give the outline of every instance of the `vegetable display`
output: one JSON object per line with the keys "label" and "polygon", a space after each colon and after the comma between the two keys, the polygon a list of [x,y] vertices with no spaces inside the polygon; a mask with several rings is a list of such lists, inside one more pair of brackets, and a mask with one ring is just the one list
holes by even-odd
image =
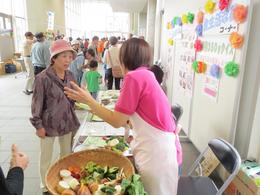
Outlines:
{"label": "vegetable display", "polygon": [[105,148],[110,149],[113,151],[117,152],[117,153],[121,154],[125,151],[129,149],[129,145],[125,142],[124,137],[113,136],[109,137],[106,141],[107,145]]}
{"label": "vegetable display", "polygon": [[130,178],[126,178],[125,173],[124,175],[124,170],[117,167],[102,166],[97,164],[91,161],[86,164],[86,166],[81,169],[77,167],[70,166],[68,169],[64,169],[60,170],[60,177],[61,179],[56,187],[57,192],[61,195],[148,195],[145,191],[139,175],[135,174]]}
{"label": "vegetable display", "polygon": [[111,150],[120,154],[121,154],[126,151],[129,150],[129,145],[125,142],[124,137],[118,136],[106,136],[102,137],[96,136],[91,136],[87,137],[83,144],[86,146],[97,148],[99,147],[103,147],[107,149]]}

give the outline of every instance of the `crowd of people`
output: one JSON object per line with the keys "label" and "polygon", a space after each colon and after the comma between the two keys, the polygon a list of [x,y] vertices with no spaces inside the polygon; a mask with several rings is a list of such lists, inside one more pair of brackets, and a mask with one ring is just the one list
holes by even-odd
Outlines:
{"label": "crowd of people", "polygon": [[[114,88],[118,90],[120,87],[122,79],[122,75],[119,63],[119,50],[122,43],[127,39],[119,37],[111,36],[109,39],[104,37],[100,39],[98,36],[93,36],[91,41],[87,38],[83,40],[80,38],[74,39],[71,37],[65,38],[64,35],[57,35],[54,40],[66,40],[70,45],[77,53],[76,58],[70,63],[69,69],[73,74],[77,84],[83,87],[88,88],[87,84],[87,80],[85,73],[92,69],[94,69],[89,66],[93,60],[97,61],[98,66],[97,69],[103,76],[102,82],[107,89],[112,89],[114,84]],[[46,39],[45,35],[41,32],[33,34],[32,32],[25,32],[25,41],[23,47],[23,56],[26,69],[27,73],[27,80],[24,92],[27,96],[33,93],[33,85],[35,76],[45,69],[51,64],[50,59],[50,51],[51,41]],[[129,37],[130,38],[133,36],[130,32]],[[98,83],[101,84],[99,79]],[[95,81],[95,86],[97,83]]]}
{"label": "crowd of people", "polygon": [[[117,128],[131,124],[135,133],[131,146],[133,153],[137,170],[141,176],[146,190],[151,195],[161,194],[170,195],[176,194],[178,179],[178,167],[181,163],[180,155],[181,151],[180,144],[177,138],[177,132],[175,123],[168,100],[160,85],[163,77],[163,72],[159,66],[151,66],[152,56],[150,46],[142,37],[136,38],[130,37],[126,40],[113,36],[108,39],[94,36],[90,43],[88,39],[84,41],[78,39],[72,40],[71,38],[67,41],[60,37],[53,42],[46,40],[44,34],[27,32],[25,35],[26,39],[24,46],[24,59],[28,72],[26,87],[24,92],[28,95],[33,94],[31,108],[32,117],[30,118],[31,124],[35,127],[36,133],[40,140],[40,177],[43,194],[48,194],[45,182],[45,177],[51,162],[55,138],[58,138],[60,146],[60,158],[71,153],[72,139],[80,125],[75,112],[75,101],[85,103],[101,118],[106,122]],[[6,179],[1,183],[1,188],[10,194],[22,194],[23,182],[23,171],[28,163],[28,158],[13,145],[13,163]],[[115,107],[115,111],[111,111],[100,105],[96,100],[102,82],[108,90],[113,89],[120,90],[120,95]],[[12,174],[18,175],[16,184],[12,184]],[[4,178],[3,174],[0,168],[0,176]],[[98,67],[103,65],[103,69]]]}

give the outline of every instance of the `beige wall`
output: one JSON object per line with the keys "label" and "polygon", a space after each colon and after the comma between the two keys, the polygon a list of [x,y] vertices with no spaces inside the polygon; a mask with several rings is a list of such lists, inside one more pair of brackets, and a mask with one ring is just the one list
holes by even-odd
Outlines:
{"label": "beige wall", "polygon": [[46,31],[47,29],[47,11],[51,11],[55,13],[54,20],[54,28],[55,32],[59,29],[61,33],[65,33],[65,17],[64,4],[64,0],[26,0],[27,8],[28,26],[28,30],[34,32],[42,31]]}
{"label": "beige wall", "polygon": [[[259,118],[260,114],[260,89],[259,87],[258,94],[256,108],[256,110],[254,118],[253,126],[251,135],[250,140],[248,153],[248,157],[250,158],[257,159],[259,163],[260,161],[260,140],[259,142],[260,134],[260,122]],[[259,64],[260,66],[260,63]]]}

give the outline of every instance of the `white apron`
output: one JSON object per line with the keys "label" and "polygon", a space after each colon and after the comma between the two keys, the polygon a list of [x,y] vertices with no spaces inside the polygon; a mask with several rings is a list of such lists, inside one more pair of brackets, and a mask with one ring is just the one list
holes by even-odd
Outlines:
{"label": "white apron", "polygon": [[178,175],[178,166],[176,156],[175,137],[174,133],[165,132],[158,129],[152,126],[145,121],[136,113],[129,117],[134,129],[133,134],[134,138],[131,144],[131,148],[134,156],[136,167],[140,175],[146,191],[148,192],[148,195],[177,195]]}

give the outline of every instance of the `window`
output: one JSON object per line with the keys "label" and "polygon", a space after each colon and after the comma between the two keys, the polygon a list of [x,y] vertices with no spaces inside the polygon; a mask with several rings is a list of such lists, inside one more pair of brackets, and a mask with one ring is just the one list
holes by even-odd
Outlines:
{"label": "window", "polygon": [[12,29],[11,20],[11,18],[9,17],[5,17],[5,29],[10,30]]}
{"label": "window", "polygon": [[0,16],[0,31],[4,29],[5,29],[4,24],[4,17]]}
{"label": "window", "polygon": [[22,45],[24,38],[24,34],[26,30],[27,25],[26,18],[26,0],[0,0],[0,13],[2,13],[0,16],[0,30],[2,29],[9,30],[13,30],[14,34],[14,37],[15,49],[17,52],[21,52]]}
{"label": "window", "polygon": [[12,15],[16,15],[14,16],[25,18],[26,14],[26,9],[25,7],[26,5],[24,0],[12,0],[13,2],[13,6],[14,14]]}
{"label": "window", "polygon": [[26,31],[26,22],[24,18],[15,17],[17,18],[15,18],[16,24],[16,37],[15,41],[16,49],[18,52],[22,52],[23,49],[24,35]]}
{"label": "window", "polygon": [[0,0],[0,6],[1,4],[0,8],[0,12],[3,13],[10,15],[12,14],[12,1],[10,0]]}
{"label": "window", "polygon": [[73,38],[82,37],[90,38],[95,35],[102,37],[102,36],[119,35],[126,34],[129,30],[129,23],[130,19],[128,13],[114,13],[109,3],[105,0],[98,0],[100,1],[92,0],[65,0],[65,12],[66,36],[72,36]]}

